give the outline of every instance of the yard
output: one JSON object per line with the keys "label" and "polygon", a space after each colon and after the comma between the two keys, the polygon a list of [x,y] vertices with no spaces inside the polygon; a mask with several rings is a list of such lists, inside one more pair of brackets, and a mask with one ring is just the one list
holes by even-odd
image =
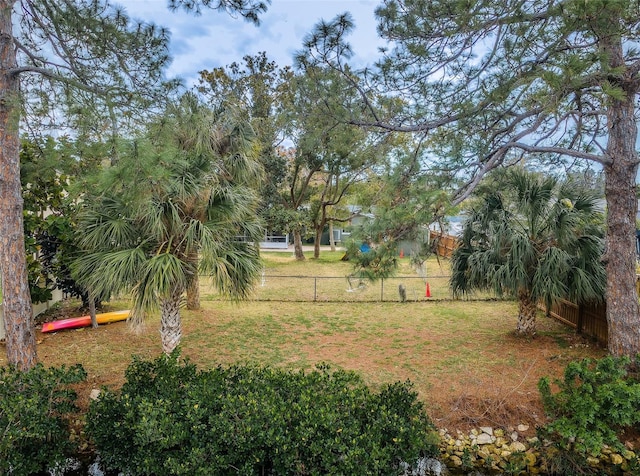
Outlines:
{"label": "yard", "polygon": [[[517,311],[515,302],[491,299],[452,301],[446,287],[447,263],[431,260],[426,264],[432,297],[424,296],[424,281],[418,279],[407,258],[401,259],[400,276],[385,284],[384,303],[379,300],[379,282],[360,291],[349,292],[345,276],[351,272],[351,264],[340,260],[342,252],[323,252],[320,260],[293,261],[290,253],[265,253],[265,276],[257,287],[254,300],[238,303],[220,300],[203,278],[201,285],[202,308],[198,311],[183,310],[182,354],[201,366],[210,367],[238,362],[252,362],[291,369],[310,369],[320,362],[359,372],[372,387],[388,382],[410,380],[437,427],[462,430],[484,425],[502,427],[528,425],[531,433],[544,418],[537,389],[538,380],[543,376],[559,377],[570,360],[606,355],[605,351],[561,324],[539,313],[537,338],[527,340],[514,337]],[[37,333],[39,360],[48,365],[82,363],[89,376],[80,396],[82,405],[87,404],[90,391],[103,385],[117,386],[123,382],[124,371],[134,355],[152,359],[161,353],[158,315],[149,318],[144,329],[134,331],[125,323],[47,334]],[[317,285],[310,277],[323,277],[323,287],[333,283],[334,288],[323,290],[322,299],[301,301],[294,297],[301,286],[317,291]],[[418,290],[407,293],[407,302],[398,302],[397,281],[409,283]],[[57,312],[59,318],[80,312],[71,302]],[[111,302],[107,309],[124,309],[129,304],[124,300]],[[373,289],[371,300],[357,298]],[[7,364],[3,351],[0,355],[0,365]]]}

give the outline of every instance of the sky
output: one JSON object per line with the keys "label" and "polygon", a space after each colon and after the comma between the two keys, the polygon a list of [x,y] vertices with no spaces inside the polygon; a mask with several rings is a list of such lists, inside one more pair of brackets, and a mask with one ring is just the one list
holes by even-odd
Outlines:
{"label": "sky", "polygon": [[377,52],[382,43],[376,32],[375,9],[381,2],[376,0],[273,0],[266,13],[261,14],[261,25],[257,27],[238,16],[232,16],[226,13],[203,9],[202,15],[198,16],[180,11],[173,12],[168,9],[166,0],[114,0],[115,4],[123,6],[130,17],[168,28],[171,32],[171,54],[173,61],[167,73],[168,77],[181,77],[188,87],[196,83],[199,71],[228,65],[233,62],[241,62],[244,56],[266,51],[268,59],[275,61],[279,66],[292,65],[295,52],[301,49],[304,38],[320,20],[331,21],[336,15],[349,11],[353,15],[355,30],[348,40],[355,54],[352,63],[357,66],[371,64],[378,56]]}

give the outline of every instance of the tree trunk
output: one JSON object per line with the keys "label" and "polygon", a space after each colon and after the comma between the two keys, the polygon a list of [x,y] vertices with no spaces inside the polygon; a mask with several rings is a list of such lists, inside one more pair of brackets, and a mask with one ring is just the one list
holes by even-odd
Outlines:
{"label": "tree trunk", "polygon": [[322,235],[325,226],[327,222],[325,209],[326,208],[322,207],[322,216],[320,220],[316,224],[315,234],[314,251],[314,259],[318,259],[320,256],[320,250]]}
{"label": "tree trunk", "polygon": [[314,259],[318,259],[320,255],[320,248],[322,236],[322,230],[321,228],[316,230],[314,244],[314,256],[313,254]]}
{"label": "tree trunk", "polygon": [[296,260],[300,261],[305,260],[305,257],[303,252],[302,243],[302,239],[300,230],[294,230],[293,234],[294,236],[294,255]]}
{"label": "tree trunk", "polygon": [[535,302],[531,298],[530,291],[522,289],[518,293],[518,321],[516,331],[516,335],[527,336],[534,336],[536,333],[536,317],[537,307]]}
{"label": "tree trunk", "polygon": [[23,223],[23,203],[21,193],[19,158],[20,141],[19,136],[19,118],[20,110],[18,77],[7,73],[15,68],[17,63],[12,34],[12,25],[11,16],[13,1],[0,1],[0,202],[0,267],[2,279],[3,307],[6,335],[6,349],[8,362],[23,370],[33,367],[37,362],[36,342],[32,307],[28,284]]}
{"label": "tree trunk", "polygon": [[199,282],[198,267],[198,253],[197,252],[189,252],[187,259],[193,266],[193,273],[189,276],[187,284],[187,290],[186,308],[189,310],[200,310]]}
{"label": "tree trunk", "polygon": [[334,224],[333,220],[329,220],[329,236],[330,248],[332,252],[336,252],[336,245],[334,237]]}
{"label": "tree trunk", "polygon": [[161,320],[161,327],[160,331],[163,351],[165,354],[169,354],[180,344],[181,336],[180,302],[182,294],[181,289],[175,287],[170,296],[165,297],[160,300]]}
{"label": "tree trunk", "polygon": [[[606,249],[604,259],[607,275],[606,299],[607,303],[608,338],[608,349],[613,356],[627,356],[633,359],[640,351],[640,314],[636,284],[636,222],[637,204],[635,183],[638,169],[638,159],[635,147],[637,139],[637,127],[634,107],[639,84],[635,79],[622,77],[619,84],[626,91],[626,97],[622,100],[610,98],[607,113],[608,138],[607,153],[612,163],[604,167],[605,177],[605,193],[607,205],[607,220]],[[611,67],[619,67],[624,64],[622,44],[619,40],[610,39],[604,41],[603,48],[608,55]]]}
{"label": "tree trunk", "polygon": [[91,321],[92,328],[98,328],[99,326],[97,319],[96,312],[96,301],[94,296],[90,293],[89,292],[88,304]]}

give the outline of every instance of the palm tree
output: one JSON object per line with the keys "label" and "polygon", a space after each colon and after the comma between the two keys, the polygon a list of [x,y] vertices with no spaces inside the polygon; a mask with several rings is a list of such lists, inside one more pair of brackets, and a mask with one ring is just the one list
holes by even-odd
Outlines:
{"label": "palm tree", "polygon": [[494,180],[478,206],[470,210],[464,225],[461,241],[452,258],[452,270],[451,286],[455,297],[476,290],[491,290],[499,295],[508,294],[518,299],[518,320],[516,333],[522,335],[534,335],[536,331],[535,317],[538,303],[543,302],[548,306],[559,298],[567,298],[577,302],[603,299],[606,281],[604,268],[600,260],[603,252],[603,237],[602,216],[597,207],[597,195],[574,182],[561,182],[554,178],[516,168],[500,175]]}
{"label": "palm tree", "polygon": [[[232,182],[258,186],[262,169],[255,155],[257,147],[253,131],[246,121],[237,114],[239,110],[224,106],[212,109],[203,105],[194,94],[188,93],[182,96],[178,102],[170,105],[161,120],[154,124],[152,133],[160,142],[168,140],[172,147],[192,162],[196,163],[201,160],[212,161],[212,170],[216,173],[206,177],[218,190]],[[213,189],[205,187],[200,194],[187,197],[182,204],[185,214],[201,221],[205,221],[207,206]],[[186,307],[191,310],[199,309],[199,273],[189,274],[186,290],[187,294]],[[197,269],[199,257],[199,250],[196,246],[188,251],[188,259]]]}
{"label": "palm tree", "polygon": [[[125,292],[132,294],[134,319],[139,320],[159,307],[161,316],[161,335],[163,351],[169,353],[179,344],[181,337],[180,305],[187,286],[199,273],[212,276],[213,284],[224,294],[237,299],[246,298],[260,274],[261,266],[257,244],[262,234],[256,211],[257,195],[248,184],[255,163],[250,154],[243,155],[235,149],[219,146],[225,142],[234,142],[233,134],[226,138],[216,137],[224,127],[210,130],[212,148],[199,139],[200,148],[176,140],[176,134],[165,135],[157,132],[173,129],[161,127],[152,134],[152,140],[135,141],[115,166],[105,170],[97,197],[87,197],[79,228],[84,231],[79,244],[88,252],[75,261],[74,271],[79,280],[99,296]],[[222,114],[217,120],[218,126],[230,117]],[[238,236],[246,236],[248,241],[238,240]]]}

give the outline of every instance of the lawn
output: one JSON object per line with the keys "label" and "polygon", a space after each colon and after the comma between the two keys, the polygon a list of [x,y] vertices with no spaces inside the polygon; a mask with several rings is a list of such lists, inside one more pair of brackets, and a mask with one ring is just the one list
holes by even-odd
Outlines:
{"label": "lawn", "polygon": [[[577,335],[570,329],[540,313],[538,319],[538,336],[534,339],[516,338],[514,334],[517,308],[515,302],[500,300],[451,300],[446,285],[447,263],[429,260],[426,278],[432,283],[432,298],[424,297],[424,281],[416,278],[407,258],[401,259],[400,277],[389,281],[385,302],[376,301],[379,291],[378,284],[366,287],[376,289],[370,301],[340,301],[348,294],[345,276],[351,271],[350,264],[339,260],[343,253],[324,253],[320,260],[293,261],[291,253],[265,253],[265,278],[258,284],[254,300],[238,303],[221,300],[203,279],[201,287],[202,307],[199,311],[183,311],[182,353],[200,366],[207,367],[242,362],[258,363],[290,369],[310,369],[320,362],[359,372],[372,387],[390,382],[410,380],[437,426],[451,430],[486,425],[506,427],[526,424],[532,429],[544,419],[536,385],[541,376],[559,377],[567,363],[575,359],[604,356],[604,350]],[[158,315],[149,318],[144,329],[133,330],[124,323],[37,336],[39,359],[47,365],[82,363],[90,376],[81,391],[81,400],[86,403],[90,390],[104,384],[115,386],[121,384],[132,354],[152,359],[161,353]],[[278,276],[336,277],[334,287],[325,291],[328,298],[309,302],[296,300],[298,289],[307,278],[275,278]],[[397,302],[397,280],[415,283],[421,292],[408,293],[408,302]],[[71,303],[61,309],[60,318],[79,312]],[[113,301],[108,309],[126,309],[127,301]],[[7,363],[2,351],[0,365]]]}

